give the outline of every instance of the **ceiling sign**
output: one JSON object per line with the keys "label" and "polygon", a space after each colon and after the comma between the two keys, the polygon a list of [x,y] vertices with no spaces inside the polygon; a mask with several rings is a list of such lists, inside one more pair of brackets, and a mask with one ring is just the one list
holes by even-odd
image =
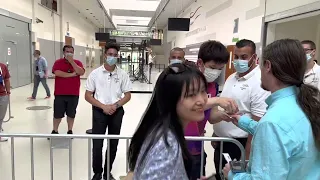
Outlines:
{"label": "ceiling sign", "polygon": [[8,56],[11,56],[11,48],[8,48]]}

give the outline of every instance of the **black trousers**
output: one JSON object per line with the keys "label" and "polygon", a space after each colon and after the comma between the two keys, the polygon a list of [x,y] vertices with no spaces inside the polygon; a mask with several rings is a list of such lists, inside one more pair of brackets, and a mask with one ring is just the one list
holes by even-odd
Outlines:
{"label": "black trousers", "polygon": [[[92,134],[97,134],[104,135],[106,132],[107,127],[108,129],[108,134],[119,135],[120,133],[123,115],[124,115],[124,111],[122,107],[118,108],[117,110],[114,114],[110,115],[105,114],[102,109],[95,107],[92,108],[93,116],[93,121]],[[101,173],[103,172],[102,163],[102,151],[104,140],[105,139],[94,139],[93,142],[93,172],[96,173]],[[111,171],[113,162],[114,162],[116,156],[118,143],[119,139],[114,139],[109,141],[108,148],[110,148],[110,173]],[[104,176],[106,176],[108,172],[107,171],[107,161],[108,155],[106,150],[104,169]]]}
{"label": "black trousers", "polygon": [[[233,144],[235,143],[224,142],[223,145],[223,153],[228,153],[233,161],[235,159],[240,160],[241,156],[241,152],[237,145]],[[214,154],[214,162],[216,170],[216,176],[215,174],[216,180],[222,180],[220,174],[219,175],[220,157],[220,153],[221,155],[220,148],[220,142],[217,142],[217,143]],[[237,140],[246,148],[247,138],[234,138]],[[222,170],[223,168],[227,162],[223,156],[222,157]]]}
{"label": "black trousers", "polygon": [[203,168],[202,176],[204,176],[207,174],[205,173],[206,161],[207,155],[204,151],[204,155],[203,164],[201,164],[201,154],[199,155],[193,155],[191,156],[193,161],[192,162],[192,170],[190,180],[198,180],[200,177],[201,165]]}

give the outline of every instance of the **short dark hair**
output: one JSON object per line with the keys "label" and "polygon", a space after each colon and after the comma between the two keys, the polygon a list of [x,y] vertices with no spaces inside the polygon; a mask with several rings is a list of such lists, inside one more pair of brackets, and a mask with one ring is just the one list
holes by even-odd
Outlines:
{"label": "short dark hair", "polygon": [[41,55],[41,54],[40,50],[35,50],[34,53],[40,55]]}
{"label": "short dark hair", "polygon": [[185,56],[185,52],[182,48],[176,47],[174,48],[170,51],[170,54],[175,51],[179,51],[184,53]]}
{"label": "short dark hair", "polygon": [[236,47],[238,48],[242,48],[248,46],[246,47],[251,47],[252,51],[252,54],[255,54],[256,52],[256,46],[254,42],[250,40],[246,39],[243,39],[241,40],[236,43]]}
{"label": "short dark hair", "polygon": [[301,41],[301,44],[306,44],[310,45],[311,49],[314,49],[312,50],[316,49],[316,45],[313,41],[309,40],[305,40]]}
{"label": "short dark hair", "polygon": [[228,61],[229,60],[230,54],[227,49],[221,42],[212,40],[211,40],[204,42],[200,47],[198,55],[198,58],[202,60],[204,64],[205,63],[211,61],[213,61],[220,64],[226,64]]}
{"label": "short dark hair", "polygon": [[105,54],[108,50],[109,49],[116,49],[118,52],[120,49],[120,45],[116,43],[112,42],[110,42],[106,44],[105,47]]}
{"label": "short dark hair", "polygon": [[72,48],[74,52],[74,47],[70,45],[65,45],[63,48],[63,52],[64,52],[66,48]]}

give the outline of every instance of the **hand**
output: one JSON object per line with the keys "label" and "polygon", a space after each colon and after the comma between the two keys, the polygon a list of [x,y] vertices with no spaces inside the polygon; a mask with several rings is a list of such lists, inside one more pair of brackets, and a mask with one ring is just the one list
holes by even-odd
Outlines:
{"label": "hand", "polygon": [[73,77],[78,76],[76,72],[72,72],[74,73],[71,73],[71,77]]}
{"label": "hand", "polygon": [[48,76],[47,73],[46,75],[45,73],[44,78],[46,78],[47,80]]}
{"label": "hand", "polygon": [[227,179],[228,177],[229,172],[231,168],[230,169],[230,165],[228,162],[223,169],[222,171],[225,178]]}
{"label": "hand", "polygon": [[232,121],[231,122],[237,126],[238,126],[238,122],[241,116],[238,114],[234,114],[236,115],[231,115],[232,119]]}
{"label": "hand", "polygon": [[73,55],[74,54],[68,53],[67,52],[65,56],[69,63],[70,63],[74,62]]}
{"label": "hand", "polygon": [[218,106],[219,106],[225,110],[228,114],[235,114],[239,112],[238,106],[236,102],[234,102],[236,101],[230,98],[220,97],[216,97],[218,98],[217,101]]}
{"label": "hand", "polygon": [[112,107],[112,105],[104,105],[102,108],[104,113],[110,115],[111,115],[115,112]]}
{"label": "hand", "polygon": [[117,108],[116,104],[112,104],[114,105],[111,105],[111,109],[115,112],[117,109]]}

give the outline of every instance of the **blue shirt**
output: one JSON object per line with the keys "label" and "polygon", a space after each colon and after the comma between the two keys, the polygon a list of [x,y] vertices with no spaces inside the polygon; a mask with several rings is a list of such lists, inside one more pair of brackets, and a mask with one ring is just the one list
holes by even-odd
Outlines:
{"label": "blue shirt", "polygon": [[39,75],[41,79],[42,78],[43,78],[47,69],[47,62],[45,58],[41,56],[36,60],[35,59],[34,68],[34,73],[35,75]]}
{"label": "blue shirt", "polygon": [[314,138],[310,122],[305,114],[300,107],[297,101],[297,88],[292,86],[277,91],[267,98],[266,102],[268,105],[267,111],[264,117],[258,122],[252,120],[246,116],[242,116],[239,121],[239,127],[254,135],[253,136],[249,165],[246,173],[240,173],[234,174],[230,171],[228,178],[230,180],[252,180],[250,179],[259,180],[320,180],[320,156],[319,151],[316,147]]}

